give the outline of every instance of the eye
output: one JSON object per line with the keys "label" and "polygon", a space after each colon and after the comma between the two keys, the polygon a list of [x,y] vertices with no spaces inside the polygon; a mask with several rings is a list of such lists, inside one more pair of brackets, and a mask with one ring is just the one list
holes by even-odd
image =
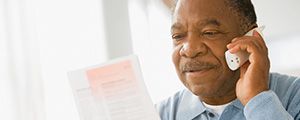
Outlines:
{"label": "eye", "polygon": [[202,34],[204,35],[215,35],[221,33],[218,31],[207,31]]}
{"label": "eye", "polygon": [[221,37],[221,32],[219,31],[204,31],[202,34],[202,36],[208,39],[217,39]]}
{"label": "eye", "polygon": [[173,36],[172,34],[172,38],[174,41],[178,41],[184,38],[186,36],[183,34],[174,34]]}
{"label": "eye", "polygon": [[175,35],[171,38],[175,39],[179,39],[183,37],[182,35]]}

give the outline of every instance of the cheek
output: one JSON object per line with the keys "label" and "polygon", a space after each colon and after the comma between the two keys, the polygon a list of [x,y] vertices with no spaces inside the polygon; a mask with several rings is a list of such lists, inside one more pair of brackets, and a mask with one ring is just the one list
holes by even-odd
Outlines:
{"label": "cheek", "polygon": [[219,62],[220,66],[220,73],[222,70],[222,73],[227,72],[231,72],[231,71],[228,66],[226,60],[225,56],[225,52],[227,51],[226,45],[228,44],[224,43],[224,45],[221,45],[213,47],[211,50],[213,53],[215,57]]}
{"label": "cheek", "polygon": [[177,72],[181,72],[179,71],[180,69],[179,70],[180,63],[180,58],[181,58],[180,54],[180,50],[181,46],[175,46],[173,50],[172,59],[174,65],[177,71]]}
{"label": "cheek", "polygon": [[226,63],[227,64],[225,59],[225,55],[226,49],[224,50],[225,49],[221,50],[221,48],[218,52],[218,54],[215,54],[216,56],[222,64]]}
{"label": "cheek", "polygon": [[182,47],[182,45],[180,46],[176,46],[174,47],[172,57],[173,63],[176,69],[177,74],[181,82],[188,88],[189,88],[185,77],[180,68],[181,62],[182,62],[181,59],[180,51]]}
{"label": "cheek", "polygon": [[210,49],[210,50],[213,54],[219,61],[220,62],[223,64],[224,63],[226,63],[225,58],[225,53],[227,50],[226,45],[228,44],[224,42],[225,43],[213,43],[212,45],[210,44],[207,45],[211,47],[209,47]]}

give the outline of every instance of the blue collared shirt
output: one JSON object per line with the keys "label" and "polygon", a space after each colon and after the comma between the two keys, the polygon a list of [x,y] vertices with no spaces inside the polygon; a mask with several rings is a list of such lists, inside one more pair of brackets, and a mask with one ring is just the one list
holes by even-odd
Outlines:
{"label": "blue collared shirt", "polygon": [[238,99],[234,100],[230,105],[226,107],[220,116],[205,107],[199,98],[193,94],[187,89],[182,90],[178,92],[174,95],[155,105],[158,111],[162,120],[300,120],[300,78],[285,75],[281,75],[277,73],[270,73],[269,80],[269,91],[262,92],[256,96],[247,103],[245,107],[242,104]]}

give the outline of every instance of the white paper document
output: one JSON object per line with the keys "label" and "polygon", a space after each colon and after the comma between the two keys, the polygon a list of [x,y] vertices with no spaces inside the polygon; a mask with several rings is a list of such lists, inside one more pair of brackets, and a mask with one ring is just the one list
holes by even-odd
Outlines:
{"label": "white paper document", "polygon": [[78,70],[68,72],[68,75],[71,86],[79,114],[81,120],[160,120],[159,116],[149,96],[143,80],[138,60],[136,55],[132,55],[109,61],[103,64],[92,66]]}

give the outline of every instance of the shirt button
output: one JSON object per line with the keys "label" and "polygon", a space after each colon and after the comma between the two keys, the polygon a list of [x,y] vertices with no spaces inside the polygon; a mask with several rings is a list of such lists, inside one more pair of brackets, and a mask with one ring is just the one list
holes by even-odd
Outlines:
{"label": "shirt button", "polygon": [[207,114],[211,117],[214,117],[214,114],[212,113]]}

